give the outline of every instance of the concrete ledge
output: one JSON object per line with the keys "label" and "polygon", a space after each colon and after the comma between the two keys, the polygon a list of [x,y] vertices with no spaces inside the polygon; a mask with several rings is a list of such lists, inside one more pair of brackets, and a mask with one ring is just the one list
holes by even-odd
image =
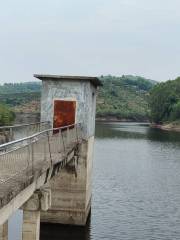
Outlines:
{"label": "concrete ledge", "polygon": [[50,208],[51,204],[51,190],[49,189],[45,189],[41,188],[43,189],[37,190],[35,192],[27,202],[25,202],[21,208],[22,210],[27,211],[46,211]]}
{"label": "concrete ledge", "polygon": [[54,210],[49,210],[46,212],[41,212],[41,222],[44,223],[48,223],[65,224],[70,225],[85,226],[91,209],[91,199],[88,204],[86,209],[84,211],[79,209],[74,210],[70,209],[59,209],[58,211]]}

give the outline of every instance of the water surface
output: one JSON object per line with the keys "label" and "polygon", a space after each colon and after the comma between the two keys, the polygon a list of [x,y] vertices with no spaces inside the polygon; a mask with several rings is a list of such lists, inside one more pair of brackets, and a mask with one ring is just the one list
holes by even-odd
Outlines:
{"label": "water surface", "polygon": [[[41,225],[41,240],[107,240],[132,240],[136,239],[141,240],[160,240],[169,240],[180,239],[180,133],[168,132],[156,129],[150,129],[147,124],[133,123],[98,123],[96,129],[96,135],[94,161],[93,192],[92,209],[90,218],[86,227],[77,227],[54,225]],[[10,228],[10,240],[18,240],[20,235],[21,217],[21,213],[17,213],[11,221]]]}

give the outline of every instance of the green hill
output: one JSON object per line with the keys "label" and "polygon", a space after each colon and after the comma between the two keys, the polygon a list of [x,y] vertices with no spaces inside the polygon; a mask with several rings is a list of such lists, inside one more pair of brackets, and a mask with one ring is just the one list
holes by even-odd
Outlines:
{"label": "green hill", "polygon": [[100,89],[98,98],[97,111],[97,117],[114,118],[120,120],[125,119],[138,121],[145,120],[148,118],[149,111],[148,106],[147,98],[149,90],[153,88],[156,83],[155,81],[136,76],[127,75],[121,77],[105,76],[100,78],[103,84],[103,88]]}
{"label": "green hill", "polygon": [[[136,121],[146,120],[148,115],[148,107],[147,98],[148,92],[156,83],[155,81],[136,76],[126,75],[121,76],[123,77],[115,77],[110,75],[108,76],[101,76],[100,79],[103,83],[103,87],[99,89],[99,92],[97,102],[97,118],[114,118],[118,120],[126,119],[131,120],[138,120]],[[40,99],[41,83],[37,82],[30,82],[28,83],[24,83],[8,84],[0,85],[0,103],[3,103],[18,111],[34,111],[34,108],[29,106],[32,101],[32,106],[36,106],[36,111],[38,109],[37,105],[39,105]]]}

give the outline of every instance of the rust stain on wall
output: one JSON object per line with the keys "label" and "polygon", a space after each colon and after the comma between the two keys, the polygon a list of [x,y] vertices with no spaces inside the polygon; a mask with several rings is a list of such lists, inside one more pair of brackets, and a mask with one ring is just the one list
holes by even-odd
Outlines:
{"label": "rust stain on wall", "polygon": [[71,125],[75,123],[76,107],[76,101],[57,100],[56,100],[54,102],[54,114],[53,127],[56,128],[62,127],[64,126]]}

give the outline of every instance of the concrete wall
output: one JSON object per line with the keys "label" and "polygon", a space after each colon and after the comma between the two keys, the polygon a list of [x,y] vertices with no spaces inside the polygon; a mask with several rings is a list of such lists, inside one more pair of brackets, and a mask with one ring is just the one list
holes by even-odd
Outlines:
{"label": "concrete wall", "polygon": [[41,222],[56,223],[76,225],[85,225],[89,214],[91,206],[92,184],[92,157],[94,142],[94,137],[90,137],[87,142],[86,139],[81,145],[79,151],[79,158],[77,168],[77,172],[72,171],[68,166],[61,171],[60,171],[59,175],[54,177],[51,181],[49,186],[52,191],[52,204],[48,212],[41,212]]}
{"label": "concrete wall", "polygon": [[84,81],[74,81],[76,80],[70,81],[59,81],[47,80],[42,82],[42,86],[41,109],[41,121],[49,121],[53,123],[53,110],[54,112],[53,105],[54,99],[63,99],[72,100],[72,99],[77,101],[77,107],[76,122],[81,122],[83,126],[83,130],[86,138],[94,135],[95,114],[96,110],[96,89],[90,82]]}

